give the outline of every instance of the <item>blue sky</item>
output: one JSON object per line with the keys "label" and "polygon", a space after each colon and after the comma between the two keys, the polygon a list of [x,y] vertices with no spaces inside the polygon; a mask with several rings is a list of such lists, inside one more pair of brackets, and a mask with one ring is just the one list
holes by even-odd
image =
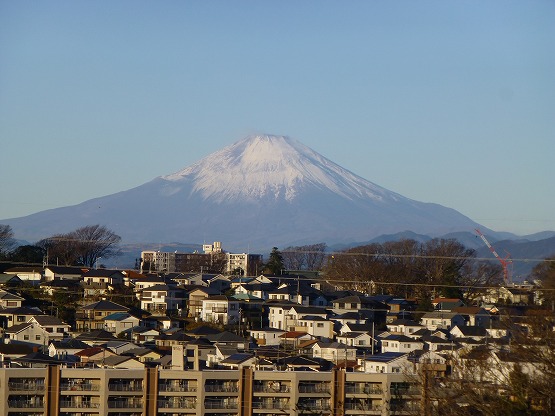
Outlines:
{"label": "blue sky", "polygon": [[555,1],[348,1],[208,1],[47,1],[0,1],[0,136],[1,152],[0,219],[17,217],[125,190],[187,166],[205,156],[254,132],[291,136],[362,177],[410,198],[450,206],[489,228],[522,234],[555,228],[555,134]]}

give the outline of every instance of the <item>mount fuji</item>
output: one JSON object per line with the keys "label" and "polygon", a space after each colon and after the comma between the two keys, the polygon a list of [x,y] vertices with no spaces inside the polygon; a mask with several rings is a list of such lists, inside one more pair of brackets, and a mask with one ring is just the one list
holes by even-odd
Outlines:
{"label": "mount fuji", "polygon": [[282,247],[320,242],[331,244],[369,240],[380,235],[410,230],[416,233],[438,236],[457,231],[471,231],[481,226],[455,210],[432,203],[419,202],[390,191],[364,179],[341,167],[294,139],[282,136],[254,135],[243,139],[214,153],[178,172],[156,178],[138,187],[103,197],[92,199],[77,205],[53,209],[18,218],[0,221],[11,226],[16,236],[31,241],[70,231],[82,226],[96,224],[104,225],[122,237],[122,241],[135,243],[180,241],[185,242],[221,241],[227,250],[265,249],[274,246]]}

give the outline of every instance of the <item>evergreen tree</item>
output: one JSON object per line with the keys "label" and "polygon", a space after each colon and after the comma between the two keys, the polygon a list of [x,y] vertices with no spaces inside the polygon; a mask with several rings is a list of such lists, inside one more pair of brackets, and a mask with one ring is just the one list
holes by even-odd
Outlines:
{"label": "evergreen tree", "polygon": [[279,251],[277,247],[273,247],[273,248],[268,261],[265,265],[265,271],[272,274],[276,275],[281,274],[284,267],[283,257],[281,252]]}

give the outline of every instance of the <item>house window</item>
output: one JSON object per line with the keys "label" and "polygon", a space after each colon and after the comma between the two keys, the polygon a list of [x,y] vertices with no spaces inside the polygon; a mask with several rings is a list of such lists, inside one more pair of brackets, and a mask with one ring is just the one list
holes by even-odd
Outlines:
{"label": "house window", "polygon": [[16,318],[17,322],[25,322],[25,316],[17,316]]}
{"label": "house window", "polygon": [[7,307],[17,307],[18,305],[19,304],[15,301],[7,301]]}
{"label": "house window", "polygon": [[357,309],[357,304],[355,303],[351,303],[351,309]]}
{"label": "house window", "polygon": [[322,323],[317,323],[317,327],[319,328],[323,328],[324,326],[324,324]]}
{"label": "house window", "polygon": [[40,341],[41,337],[41,335],[36,335],[35,338],[35,340]]}
{"label": "house window", "polygon": [[345,304],[343,303],[339,303],[339,307],[340,309],[344,309],[345,308]]}
{"label": "house window", "polygon": [[29,335],[24,335],[23,339],[25,340],[29,340]]}

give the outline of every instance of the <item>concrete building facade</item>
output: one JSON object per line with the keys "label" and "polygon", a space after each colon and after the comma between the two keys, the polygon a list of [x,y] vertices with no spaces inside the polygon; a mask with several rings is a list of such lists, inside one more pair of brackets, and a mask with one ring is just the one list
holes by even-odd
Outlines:
{"label": "concrete building facade", "polygon": [[415,391],[406,389],[406,381],[402,374],[381,374],[351,373],[340,370],[325,372],[297,371],[262,371],[251,367],[238,370],[169,370],[155,368],[139,369],[104,369],[66,368],[54,365],[42,368],[0,368],[0,414],[7,415],[85,416],[115,415],[138,416],[206,416],[223,415],[230,416],[315,414],[331,416],[342,415],[378,415],[409,414],[418,408],[419,398]]}

